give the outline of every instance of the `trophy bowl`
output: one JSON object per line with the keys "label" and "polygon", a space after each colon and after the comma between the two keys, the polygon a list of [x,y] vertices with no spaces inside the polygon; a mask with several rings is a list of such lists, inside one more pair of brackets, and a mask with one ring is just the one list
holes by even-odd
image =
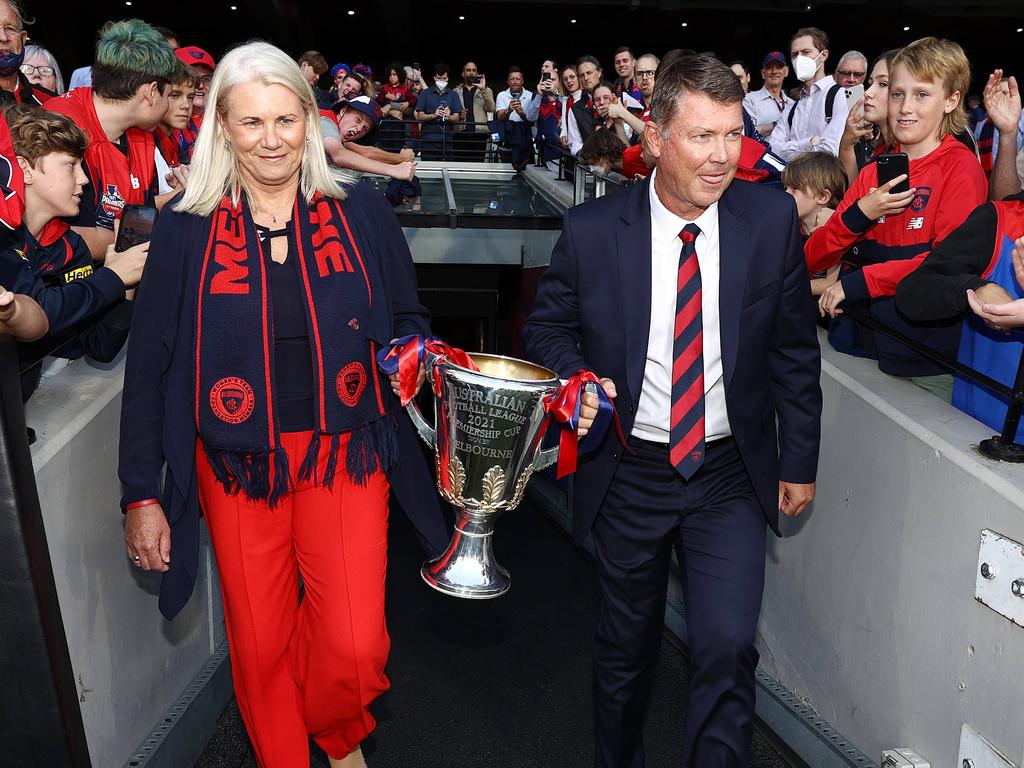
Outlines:
{"label": "trophy bowl", "polygon": [[559,379],[553,371],[519,359],[490,354],[468,353],[477,371],[451,363],[447,358],[427,356],[426,372],[434,393],[434,427],[427,422],[413,400],[406,406],[421,437],[434,449],[439,494],[456,509],[455,531],[449,546],[441,556],[422,565],[421,574],[426,584],[446,594],[471,599],[489,599],[505,593],[512,584],[508,572],[497,562],[493,554],[492,535],[497,517],[520,504],[532,473],[556,462],[558,449],[539,449],[547,417],[543,401],[559,389]]}

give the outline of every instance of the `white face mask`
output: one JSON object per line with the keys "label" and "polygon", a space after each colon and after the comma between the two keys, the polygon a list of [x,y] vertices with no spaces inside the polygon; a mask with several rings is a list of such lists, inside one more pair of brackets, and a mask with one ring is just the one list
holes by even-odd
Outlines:
{"label": "white face mask", "polygon": [[447,85],[447,80],[443,80],[435,79],[434,83],[438,91],[442,92],[446,89]]}
{"label": "white face mask", "polygon": [[804,83],[813,78],[817,70],[817,63],[822,53],[813,58],[800,54],[793,59],[793,66],[795,74],[798,80]]}

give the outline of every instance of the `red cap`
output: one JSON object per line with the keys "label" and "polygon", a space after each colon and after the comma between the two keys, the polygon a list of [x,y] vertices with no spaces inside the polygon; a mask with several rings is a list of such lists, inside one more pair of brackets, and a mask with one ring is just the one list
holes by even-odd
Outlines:
{"label": "red cap", "polygon": [[205,66],[212,72],[215,68],[215,62],[211,55],[201,48],[194,46],[189,46],[178,48],[175,53],[179,60],[189,66]]}

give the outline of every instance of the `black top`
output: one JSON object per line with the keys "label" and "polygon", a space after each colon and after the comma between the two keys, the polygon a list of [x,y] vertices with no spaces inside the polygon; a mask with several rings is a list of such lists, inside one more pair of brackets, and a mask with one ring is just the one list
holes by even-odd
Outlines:
{"label": "black top", "polygon": [[288,256],[283,264],[268,258],[268,281],[271,299],[274,339],[274,370],[276,382],[277,409],[281,432],[297,432],[314,429],[315,421],[312,357],[305,308],[297,265],[294,223],[288,222],[285,229],[273,230],[257,226],[266,253],[269,255],[270,240],[286,236],[288,243]]}
{"label": "black top", "polygon": [[[897,309],[911,320],[925,321],[942,320],[958,317],[969,309],[966,292],[992,282],[981,277],[991,262],[997,235],[997,215],[993,205],[986,203],[975,209],[961,225],[935,246],[918,267],[901,281],[896,292]],[[1024,202],[1024,192],[1005,198]]]}

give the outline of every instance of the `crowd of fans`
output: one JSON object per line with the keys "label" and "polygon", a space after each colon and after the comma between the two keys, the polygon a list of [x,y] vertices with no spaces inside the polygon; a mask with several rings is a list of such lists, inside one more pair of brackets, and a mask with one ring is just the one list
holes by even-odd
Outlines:
{"label": "crowd of fans", "polygon": [[[900,343],[866,330],[843,313],[865,313],[951,359],[957,359],[1011,385],[1023,348],[1017,328],[1024,324],[1024,121],[1017,81],[997,69],[987,81],[982,97],[968,95],[972,75],[967,57],[957,43],[928,37],[870,58],[857,50],[840,55],[832,75],[828,36],[818,28],[796,29],[785,50],[766,50],[756,72],[743,61],[730,62],[746,93],[737,177],[784,188],[795,199],[803,230],[811,290],[834,348],[877,360],[882,371],[907,378],[999,429],[1006,406]],[[3,245],[0,255],[0,331],[42,344],[64,341],[58,356],[111,360],[123,346],[131,324],[133,290],[145,266],[148,244],[115,250],[117,223],[126,204],[161,207],[189,183],[191,150],[203,123],[216,59],[199,45],[180,46],[175,32],[137,20],[108,23],[100,32],[93,64],[75,70],[67,83],[52,53],[28,42],[27,21],[16,0],[0,0],[0,97],[6,103],[0,133]],[[566,64],[547,58],[532,72],[515,65],[490,78],[469,60],[456,74],[448,64],[391,63],[378,72],[364,64],[331,63],[318,51],[303,52],[296,60],[319,105],[325,152],[334,167],[392,177],[400,187],[399,201],[414,194],[415,161],[507,161],[517,168],[578,163],[627,183],[646,177],[655,163],[642,138],[657,80],[660,56],[623,47],[611,52],[612,73],[592,54]],[[882,180],[877,160],[903,154],[910,173]],[[38,382],[38,375],[24,381],[26,399]],[[786,91],[791,73],[801,84]]]}

